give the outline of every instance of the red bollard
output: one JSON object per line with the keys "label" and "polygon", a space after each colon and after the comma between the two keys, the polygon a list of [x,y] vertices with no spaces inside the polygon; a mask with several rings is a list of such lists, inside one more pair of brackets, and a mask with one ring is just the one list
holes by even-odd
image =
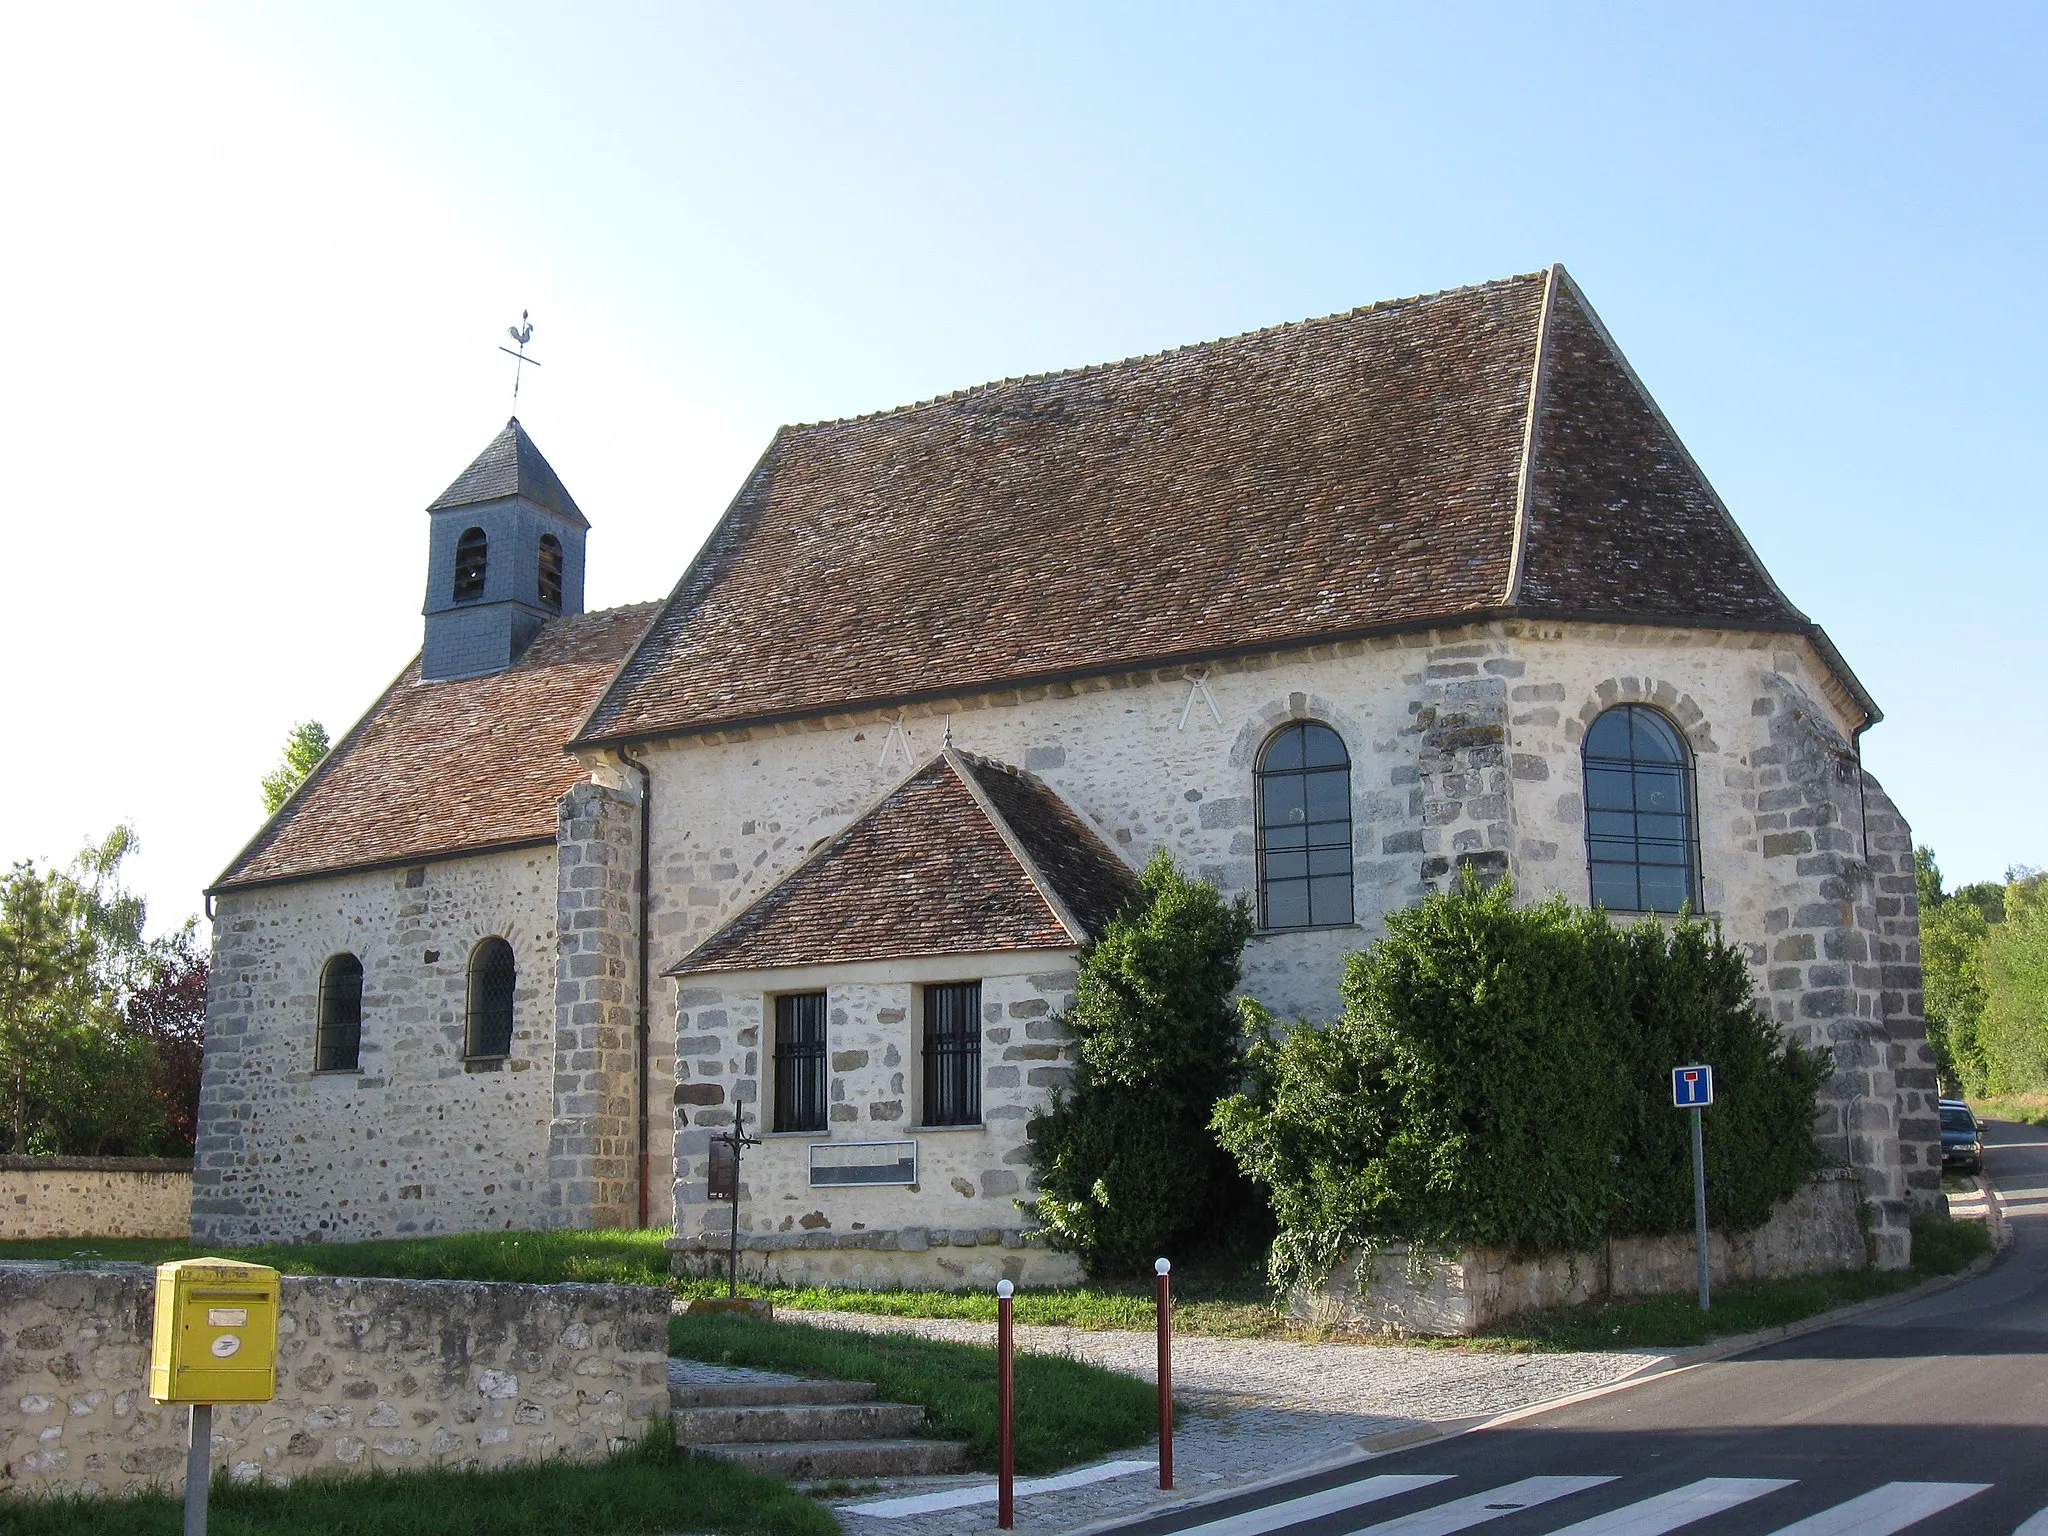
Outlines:
{"label": "red bollard", "polygon": [[1173,1418],[1172,1399],[1170,1261],[1162,1256],[1155,1263],[1155,1302],[1156,1310],[1158,1402],[1160,1434],[1159,1469],[1159,1487],[1163,1490],[1173,1490]]}
{"label": "red bollard", "polygon": [[1014,1529],[1013,1321],[1013,1283],[1005,1278],[998,1283],[998,1403],[999,1473],[998,1524],[1000,1529]]}

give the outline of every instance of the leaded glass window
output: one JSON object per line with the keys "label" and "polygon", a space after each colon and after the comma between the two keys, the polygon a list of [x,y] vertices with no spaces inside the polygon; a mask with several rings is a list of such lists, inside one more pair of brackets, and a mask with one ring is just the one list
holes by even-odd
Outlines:
{"label": "leaded glass window", "polygon": [[1601,713],[1589,730],[1583,747],[1591,902],[1611,910],[1675,913],[1685,906],[1699,907],[1698,847],[1690,754],[1676,727],[1659,712],[1641,705],[1623,705]]}
{"label": "leaded glass window", "polygon": [[981,988],[979,982],[928,986],[924,990],[923,1075],[923,1123],[927,1125],[972,1125],[980,1122],[981,1030]]}
{"label": "leaded glass window", "polygon": [[357,956],[344,952],[329,959],[321,973],[316,1030],[316,1071],[354,1071],[359,1065],[362,1014],[363,968]]}
{"label": "leaded glass window", "polygon": [[1351,796],[1348,752],[1337,732],[1318,722],[1301,722],[1287,726],[1267,743],[1257,769],[1260,919],[1262,928],[1279,929],[1348,924],[1353,921]]}
{"label": "leaded glass window", "polygon": [[511,1054],[516,966],[513,950],[505,939],[491,936],[476,946],[468,965],[465,1052],[470,1058],[498,1058]]}
{"label": "leaded glass window", "polygon": [[774,1080],[774,1131],[810,1132],[826,1129],[826,996],[825,992],[780,995],[775,999]]}

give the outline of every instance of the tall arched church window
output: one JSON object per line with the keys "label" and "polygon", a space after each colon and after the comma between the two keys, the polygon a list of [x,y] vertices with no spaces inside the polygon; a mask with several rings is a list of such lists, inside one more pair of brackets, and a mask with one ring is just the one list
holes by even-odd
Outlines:
{"label": "tall arched church window", "polygon": [[563,582],[563,552],[559,541],[552,535],[542,535],[539,544],[538,575],[538,593],[541,605],[558,614],[562,606]]}
{"label": "tall arched church window", "polygon": [[453,599],[459,602],[480,599],[484,592],[487,567],[488,541],[483,529],[473,526],[461,532],[456,545]]}
{"label": "tall arched church window", "polygon": [[346,952],[332,956],[323,967],[320,980],[316,1034],[315,1071],[353,1071],[359,1067],[362,1012],[363,968],[359,958]]}
{"label": "tall arched church window", "polygon": [[1266,744],[1257,768],[1260,921],[1263,928],[1279,929],[1346,924],[1353,922],[1350,766],[1344,743],[1335,731],[1317,722],[1299,722],[1285,727]]}
{"label": "tall arched church window", "polygon": [[1700,907],[1698,843],[1690,751],[1678,729],[1661,713],[1640,705],[1623,705],[1602,712],[1588,731],[1583,748],[1591,901],[1610,910],[1675,913],[1685,906]]}
{"label": "tall arched church window", "polygon": [[468,967],[465,1042],[465,1056],[473,1058],[507,1057],[511,1052],[516,971],[514,953],[509,943],[501,937],[489,937],[480,942],[471,953]]}

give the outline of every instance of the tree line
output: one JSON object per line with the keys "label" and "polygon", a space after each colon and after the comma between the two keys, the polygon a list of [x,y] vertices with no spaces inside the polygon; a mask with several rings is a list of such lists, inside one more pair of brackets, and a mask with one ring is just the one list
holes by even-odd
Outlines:
{"label": "tree line", "polygon": [[[122,865],[138,848],[134,829],[124,825],[86,846],[63,868],[18,860],[0,879],[0,1147],[16,1155],[189,1156],[194,1146],[210,967],[195,917],[156,939],[146,937],[146,903],[122,884]],[[293,727],[277,768],[260,782],[265,813],[275,814],[328,751],[328,735],[316,721]]]}
{"label": "tree line", "polygon": [[1945,892],[1934,850],[1923,846],[1915,850],[1927,1030],[1945,1090],[1972,1097],[2048,1091],[2048,873],[2014,866],[2002,882],[1978,882]]}

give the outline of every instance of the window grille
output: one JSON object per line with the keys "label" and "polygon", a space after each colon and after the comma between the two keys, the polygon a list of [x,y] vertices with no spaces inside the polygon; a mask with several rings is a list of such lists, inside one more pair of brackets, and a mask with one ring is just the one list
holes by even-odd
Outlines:
{"label": "window grille", "polygon": [[517,965],[511,945],[501,937],[490,937],[478,944],[469,959],[467,982],[465,1056],[472,1058],[495,1058],[511,1055]]}
{"label": "window grille", "polygon": [[1265,929],[1281,929],[1350,924],[1353,920],[1352,837],[1349,759],[1343,741],[1334,730],[1317,722],[1301,722],[1285,727],[1265,745],[1256,775],[1258,805],[1260,922]]}
{"label": "window grille", "polygon": [[538,570],[538,591],[541,604],[552,611],[559,613],[562,607],[563,591],[563,552],[560,544],[553,535],[543,535],[540,540]]}
{"label": "window grille", "polygon": [[359,959],[352,954],[344,953],[333,956],[324,966],[321,977],[316,1032],[315,1071],[353,1071],[359,1067],[362,1010],[363,968]]}
{"label": "window grille", "polygon": [[968,1125],[980,1123],[981,1033],[981,988],[979,982],[927,986],[924,991],[923,1069],[923,1123],[927,1125]]}
{"label": "window grille", "polygon": [[779,1131],[819,1132],[826,1128],[826,993],[780,995],[775,1001],[774,1091],[774,1130]]}
{"label": "window grille", "polygon": [[1583,750],[1591,901],[1610,910],[1673,913],[1686,905],[1699,908],[1698,851],[1690,753],[1676,727],[1655,709],[1625,704],[1601,713],[1588,731]]}
{"label": "window grille", "polygon": [[488,546],[487,536],[480,527],[470,527],[460,535],[456,547],[453,597],[456,602],[473,601],[482,597],[485,587]]}

